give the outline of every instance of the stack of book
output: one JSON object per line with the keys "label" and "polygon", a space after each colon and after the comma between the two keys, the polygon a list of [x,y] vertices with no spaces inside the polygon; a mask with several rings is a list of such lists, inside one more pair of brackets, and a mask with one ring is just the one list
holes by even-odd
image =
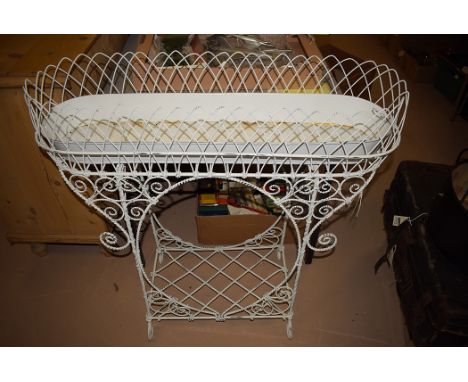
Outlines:
{"label": "stack of book", "polygon": [[202,216],[225,215],[229,215],[229,211],[227,205],[227,188],[220,184],[222,181],[210,179],[205,179],[198,182],[198,215]]}
{"label": "stack of book", "polygon": [[[280,214],[281,210],[274,204],[273,200],[264,196],[263,194],[252,188],[239,183],[225,180],[205,179],[198,182],[198,216],[230,215],[263,214]],[[251,183],[255,184],[261,188],[262,186],[259,181],[250,180]]]}

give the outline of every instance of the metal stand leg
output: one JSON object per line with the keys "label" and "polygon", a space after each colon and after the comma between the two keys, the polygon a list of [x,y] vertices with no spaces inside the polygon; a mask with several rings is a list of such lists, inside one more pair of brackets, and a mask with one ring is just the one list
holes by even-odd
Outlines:
{"label": "metal stand leg", "polygon": [[293,338],[293,333],[292,318],[288,318],[287,325],[287,326],[286,330],[288,339],[292,340]]}
{"label": "metal stand leg", "polygon": [[147,322],[147,332],[148,340],[152,341],[154,334],[153,329],[153,325],[151,320]]}

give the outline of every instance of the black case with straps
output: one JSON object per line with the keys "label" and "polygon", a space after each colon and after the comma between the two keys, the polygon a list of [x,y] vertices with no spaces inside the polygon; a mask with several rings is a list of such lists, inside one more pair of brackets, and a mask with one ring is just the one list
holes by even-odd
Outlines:
{"label": "black case with straps", "polygon": [[[468,276],[464,270],[454,263],[438,249],[431,237],[427,225],[428,217],[435,202],[443,191],[451,174],[452,166],[409,161],[402,161],[399,166],[391,186],[385,193],[383,210],[385,227],[390,248],[395,249],[391,262],[395,276],[397,289],[410,336],[416,346],[468,346]],[[411,217],[411,221],[406,221],[397,227],[393,225],[394,215]]]}

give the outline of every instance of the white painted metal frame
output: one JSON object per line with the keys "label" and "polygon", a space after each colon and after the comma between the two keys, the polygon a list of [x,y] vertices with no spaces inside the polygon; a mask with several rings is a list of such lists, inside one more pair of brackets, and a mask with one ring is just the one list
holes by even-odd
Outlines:
{"label": "white painted metal frame", "polygon": [[[214,319],[218,321],[234,318],[278,318],[287,320],[287,334],[291,339],[293,307],[306,247],[318,251],[328,251],[336,245],[336,236],[331,233],[320,234],[317,244],[310,239],[322,222],[360,196],[385,158],[398,146],[409,97],[406,86],[393,69],[372,62],[340,61],[333,57],[268,57],[213,54],[168,55],[163,52],[152,60],[142,53],[130,54],[79,56],[73,60],[67,59],[38,73],[35,83],[26,81],[24,90],[38,144],[54,161],[67,185],[87,204],[111,222],[116,231],[101,234],[102,245],[117,252],[129,248],[133,251],[147,309],[148,337],[153,337],[152,320],[173,319]],[[206,247],[185,242],[160,225],[155,212],[165,196],[185,183],[213,177],[234,181],[252,187],[274,200],[284,213],[270,229],[239,245]],[[144,269],[140,244],[144,229],[150,221],[157,247],[151,272]],[[298,254],[291,260],[284,253],[284,237],[286,220],[294,227]],[[253,178],[265,180],[261,185],[248,181]]]}

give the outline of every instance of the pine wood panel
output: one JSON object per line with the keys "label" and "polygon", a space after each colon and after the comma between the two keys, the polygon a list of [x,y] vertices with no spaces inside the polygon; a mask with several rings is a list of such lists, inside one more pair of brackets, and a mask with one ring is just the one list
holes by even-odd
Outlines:
{"label": "pine wood panel", "polygon": [[0,218],[8,226],[7,238],[13,242],[78,243],[99,243],[99,234],[106,230],[105,222],[68,189],[52,161],[37,147],[34,137],[33,129],[24,99],[22,87],[26,78],[32,76],[48,64],[55,64],[64,56],[72,57],[82,52],[90,54],[100,51],[109,54],[122,49],[127,36],[116,35],[112,36],[81,35],[77,36],[36,36],[28,35],[24,36],[0,36],[0,170],[2,174],[0,185]]}

